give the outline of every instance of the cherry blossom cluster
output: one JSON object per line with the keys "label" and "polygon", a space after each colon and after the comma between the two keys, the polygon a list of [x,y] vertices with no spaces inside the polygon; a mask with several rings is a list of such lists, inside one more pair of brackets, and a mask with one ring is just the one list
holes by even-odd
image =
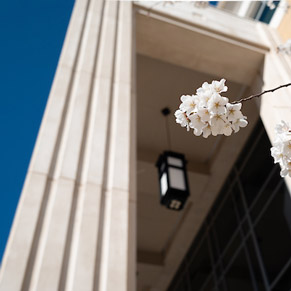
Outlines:
{"label": "cherry blossom cluster", "polygon": [[270,10],[274,10],[276,7],[276,5],[275,5],[273,0],[269,0],[268,2],[267,0],[267,6],[268,6]]}
{"label": "cherry blossom cluster", "polygon": [[228,136],[232,134],[232,132],[238,132],[241,127],[245,127],[248,123],[245,116],[241,113],[242,103],[230,104],[228,98],[221,96],[221,93],[226,92],[228,88],[225,85],[225,79],[221,79],[220,81],[214,81],[210,84],[206,82],[197,90],[195,95],[183,95],[180,99],[182,103],[180,104],[179,109],[175,111],[176,122],[182,126],[187,128],[187,130],[193,129],[195,135],[200,137],[201,133],[204,138],[206,138],[210,135],[216,136],[222,134]]}
{"label": "cherry blossom cluster", "polygon": [[280,44],[277,48],[277,50],[279,53],[288,54],[286,55],[291,55],[291,39],[288,39],[284,44]]}
{"label": "cherry blossom cluster", "polygon": [[281,124],[278,124],[275,128],[276,138],[274,144],[274,145],[271,149],[271,155],[273,156],[274,160],[275,163],[279,163],[281,167],[281,171],[280,173],[281,177],[284,177],[288,175],[291,177],[291,130],[290,126],[284,121],[281,121]]}

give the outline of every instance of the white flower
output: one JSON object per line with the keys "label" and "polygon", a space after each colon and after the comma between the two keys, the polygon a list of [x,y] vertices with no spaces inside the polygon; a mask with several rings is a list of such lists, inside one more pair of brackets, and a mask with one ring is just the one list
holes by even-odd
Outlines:
{"label": "white flower", "polygon": [[208,122],[205,124],[207,125],[202,128],[203,137],[206,138],[210,135],[211,135],[212,132],[210,124]]}
{"label": "white flower", "polygon": [[280,173],[281,177],[284,177],[288,175],[291,177],[291,160],[288,160],[284,157],[280,163],[281,168],[281,172]]}
{"label": "white flower", "polygon": [[288,39],[284,44],[280,44],[277,48],[277,52],[284,53],[288,55],[290,55],[291,53],[291,39]]}
{"label": "white flower", "polygon": [[226,120],[224,115],[216,114],[211,117],[210,122],[211,127],[212,135],[217,136],[219,134],[223,134],[223,131],[225,126]]}
{"label": "white flower", "polygon": [[215,93],[209,101],[208,104],[208,108],[210,113],[215,114],[225,114],[226,112],[226,108],[225,106],[228,102],[229,101],[228,98],[220,96],[218,93]]}
{"label": "white flower", "polygon": [[283,142],[282,151],[283,155],[290,157],[291,157],[291,139],[288,140]]}
{"label": "white flower", "polygon": [[[212,83],[204,82],[201,87],[196,90],[196,95],[185,95],[181,96],[181,103],[178,110],[175,112],[176,122],[188,130],[192,128],[195,135],[199,136],[202,135],[205,139],[211,134],[215,136],[222,134],[229,137],[234,132],[238,132],[241,127],[245,127],[248,123],[245,116],[241,113],[242,103],[234,104],[229,103],[229,99],[220,95],[222,92],[226,92],[228,88],[225,85],[225,79],[221,79],[220,81],[213,80]],[[291,144],[284,143],[281,136],[278,141],[280,143],[281,151],[289,152]],[[278,128],[278,131],[282,131],[285,125],[284,124]],[[291,138],[291,132],[287,131]]]}
{"label": "white flower", "polygon": [[248,123],[246,119],[246,117],[245,117],[238,119],[232,122],[232,127],[235,133],[237,133],[239,131],[240,127],[246,127]]}
{"label": "white flower", "polygon": [[271,155],[274,159],[274,163],[280,163],[284,156],[282,152],[276,147],[272,147],[271,150]]}
{"label": "white flower", "polygon": [[232,132],[232,129],[231,124],[229,121],[228,123],[226,122],[223,128],[223,130],[222,130],[224,135],[226,136],[230,136]]}
{"label": "white flower", "polygon": [[275,132],[276,134],[280,134],[289,132],[290,128],[290,126],[286,122],[282,120],[281,123],[282,124],[277,124],[275,127]]}
{"label": "white flower", "polygon": [[239,119],[243,118],[243,115],[241,111],[240,112],[242,105],[241,103],[233,104],[228,103],[226,104],[227,112],[227,117],[229,121],[235,121]]}
{"label": "white flower", "polygon": [[188,95],[184,95],[180,97],[182,102],[179,107],[181,111],[186,112],[187,116],[188,115],[196,110],[196,107],[199,102],[199,100],[197,96],[193,95],[192,96]]}
{"label": "white flower", "polygon": [[187,116],[186,113],[185,113],[180,110],[176,110],[175,114],[174,114],[176,118],[176,123],[180,124],[182,128],[183,127],[186,127],[188,132],[189,130],[189,125],[190,121]]}
{"label": "white flower", "polygon": [[[206,89],[200,88],[197,90],[197,95],[199,98],[199,105],[200,107],[204,107],[207,106],[208,102],[211,98],[214,92],[213,91],[211,87],[210,87]],[[208,82],[207,84],[209,85]]]}
{"label": "white flower", "polygon": [[270,10],[274,10],[276,7],[276,6],[273,1],[274,0],[271,0],[267,1],[267,6],[268,6]]}
{"label": "white flower", "polygon": [[288,174],[291,178],[291,168],[283,168],[280,172],[281,177],[283,178],[287,176]]}
{"label": "white flower", "polygon": [[203,130],[201,128],[197,129],[199,128],[194,128],[194,132],[193,130],[194,135],[199,136],[202,134]]}
{"label": "white flower", "polygon": [[190,114],[189,118],[191,122],[190,123],[190,127],[193,128],[194,128],[194,134],[197,135],[201,135],[202,131],[202,129],[205,125],[205,124],[202,120],[200,115],[196,113],[195,113],[191,115]]}
{"label": "white flower", "polygon": [[277,125],[275,128],[276,137],[275,140],[274,145],[271,149],[271,155],[273,156],[274,160],[275,163],[279,163],[281,167],[281,171],[280,174],[283,178],[284,177],[288,175],[291,177],[291,130],[289,126],[286,122],[282,121],[281,120],[281,124]]}
{"label": "white flower", "polygon": [[211,90],[212,90],[213,87],[211,86],[212,85],[206,82],[204,82],[201,87],[197,89],[197,93],[202,91]]}
{"label": "white flower", "polygon": [[221,81],[212,81],[212,86],[214,90],[218,93],[226,92],[229,89],[227,88],[229,87],[225,86],[225,81],[227,80],[223,79],[219,80]]}
{"label": "white flower", "polygon": [[209,108],[199,108],[197,112],[203,122],[207,122],[210,121],[210,113],[208,109]]}

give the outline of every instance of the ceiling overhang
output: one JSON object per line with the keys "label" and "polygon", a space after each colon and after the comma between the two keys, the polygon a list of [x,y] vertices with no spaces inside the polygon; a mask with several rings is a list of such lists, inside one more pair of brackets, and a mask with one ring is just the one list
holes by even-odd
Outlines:
{"label": "ceiling overhang", "polygon": [[[193,16],[193,21],[176,17],[174,13],[170,14],[164,13],[162,8],[150,8],[139,3],[136,7],[136,48],[138,53],[147,56],[187,68],[206,73],[211,72],[215,76],[220,77],[222,76],[228,80],[248,85],[252,83],[254,78],[263,62],[264,54],[269,50],[267,46],[263,45],[259,39],[255,42],[248,39],[243,39],[237,36],[234,33],[230,34],[216,30],[210,29],[209,26],[203,25],[203,22],[208,22],[208,19],[201,18],[199,25]],[[256,30],[255,23],[253,23],[253,38],[256,38]]]}

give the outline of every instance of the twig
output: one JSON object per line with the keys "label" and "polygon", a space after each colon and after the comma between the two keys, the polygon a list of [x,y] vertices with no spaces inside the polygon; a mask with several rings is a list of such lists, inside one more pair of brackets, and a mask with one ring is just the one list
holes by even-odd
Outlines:
{"label": "twig", "polygon": [[241,100],[231,102],[231,104],[235,104],[244,102],[252,99],[258,97],[262,96],[264,94],[268,93],[273,92],[281,88],[282,88],[286,87],[291,86],[291,83],[287,83],[289,84],[281,85],[273,89],[267,90],[264,91],[258,94],[252,95],[248,97],[240,99]]}

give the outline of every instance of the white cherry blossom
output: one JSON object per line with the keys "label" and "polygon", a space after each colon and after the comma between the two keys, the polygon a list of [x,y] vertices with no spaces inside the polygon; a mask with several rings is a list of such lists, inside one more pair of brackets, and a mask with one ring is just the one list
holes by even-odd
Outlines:
{"label": "white cherry blossom", "polygon": [[[233,132],[236,133],[242,128],[246,127],[248,123],[247,118],[241,111],[242,105],[239,101],[229,103],[229,98],[221,96],[221,92],[226,92],[228,88],[225,85],[225,79],[221,79],[220,81],[213,80],[212,83],[204,82],[201,87],[196,90],[196,95],[184,95],[180,97],[181,102],[179,109],[175,111],[176,122],[188,130],[193,129],[194,135],[207,138],[211,135],[215,136],[220,135],[230,136]],[[281,167],[280,175],[284,177],[288,175],[291,177],[291,129],[288,123],[283,121],[275,127],[276,138],[271,149],[271,155],[274,159],[274,163],[279,163]],[[247,98],[241,99],[241,102],[249,100],[255,97],[258,97],[265,93],[274,91],[279,88],[288,86],[291,84],[287,84],[271,90],[265,91],[259,94],[253,95]]]}
{"label": "white cherry blossom", "polygon": [[188,95],[183,95],[181,98],[182,103],[181,104],[179,107],[180,110],[184,112],[188,115],[195,111],[197,106],[199,102],[199,100],[197,96],[193,95],[192,96]]}
{"label": "white cherry blossom", "polygon": [[201,118],[201,119],[203,122],[207,122],[210,121],[211,114],[210,113],[208,109],[209,108],[199,108],[197,112]]}
{"label": "white cherry blossom", "polygon": [[286,122],[282,120],[281,123],[282,124],[277,124],[275,127],[275,133],[278,134],[289,132],[289,126]]}
{"label": "white cherry blossom", "polygon": [[233,104],[227,103],[229,104],[226,104],[228,120],[231,121],[235,121],[239,119],[243,118],[243,115],[241,111],[240,112],[242,105],[241,103]]}
{"label": "white cherry blossom", "polygon": [[283,157],[279,163],[281,167],[281,171],[280,173],[281,177],[284,177],[288,175],[291,177],[291,161],[290,157],[286,156],[283,156]]}
{"label": "white cherry blossom", "polygon": [[281,177],[286,177],[288,174],[291,178],[291,166],[283,168],[280,172]]}
{"label": "white cherry blossom", "polygon": [[229,137],[234,132],[238,132],[241,127],[245,127],[248,123],[243,115],[241,111],[242,103],[234,104],[229,103],[229,98],[221,96],[221,92],[226,92],[228,88],[225,85],[225,79],[221,79],[220,81],[213,80],[212,83],[204,82],[201,87],[196,90],[196,95],[184,95],[180,97],[181,102],[179,110],[175,112],[176,122],[188,130],[192,128],[195,135],[199,136],[201,135],[206,138],[210,135],[214,135],[214,136],[222,134]]}
{"label": "white cherry blossom", "polygon": [[[207,88],[209,89],[205,89],[199,88],[197,91],[197,95],[199,99],[199,106],[202,107],[206,107],[214,92],[213,91],[211,87]],[[202,90],[199,90],[200,89]]]}
{"label": "white cherry blossom", "polygon": [[276,137],[275,140],[274,145],[271,149],[271,155],[274,159],[274,163],[279,163],[281,167],[281,171],[280,174],[283,178],[284,177],[288,175],[291,177],[291,129],[289,125],[285,122],[281,120],[281,124],[278,124],[275,128]]}
{"label": "white cherry blossom", "polygon": [[282,150],[283,154],[289,157],[291,157],[291,140],[289,135],[288,140],[284,141],[283,144],[283,148]]}
{"label": "white cherry blossom", "polygon": [[205,90],[212,90],[212,88],[211,84],[207,83],[209,82],[204,82],[202,85],[202,87],[197,89],[197,93],[200,89]]}
{"label": "white cherry blossom", "polygon": [[224,115],[216,114],[211,117],[210,122],[212,132],[212,136],[213,135],[215,136],[219,134],[223,134],[224,127],[226,122],[226,119]]}
{"label": "white cherry blossom", "polygon": [[225,86],[225,81],[227,80],[223,79],[219,80],[221,81],[212,81],[212,86],[214,90],[218,93],[226,92],[229,89],[227,88],[229,87]]}
{"label": "white cherry blossom", "polygon": [[232,132],[232,127],[230,122],[228,122],[224,124],[223,130],[223,134],[226,136],[230,136]]}
{"label": "white cherry blossom", "polygon": [[241,126],[243,128],[246,127],[248,123],[246,119],[245,118],[247,117],[243,117],[243,118],[238,119],[232,122],[232,128],[236,134],[239,130]]}
{"label": "white cherry blossom", "polygon": [[203,137],[206,138],[210,135],[212,134],[211,126],[210,125],[207,121],[206,124],[202,129]]}
{"label": "white cherry blossom", "polygon": [[206,124],[202,121],[201,116],[197,113],[195,113],[189,116],[190,122],[190,127],[195,129],[194,130],[194,132],[196,128],[197,135],[201,135],[202,131],[202,129]]}
{"label": "white cherry blossom", "polygon": [[176,118],[176,122],[182,126],[180,127],[186,127],[188,132],[190,128],[189,124],[190,122],[190,121],[187,116],[186,113],[180,110],[176,110],[175,114],[174,114]]}
{"label": "white cherry blossom", "polygon": [[228,98],[220,96],[218,93],[215,93],[209,101],[208,104],[209,111],[213,114],[225,114],[226,112],[227,111],[225,106],[228,102],[229,101]]}
{"label": "white cherry blossom", "polygon": [[280,163],[284,156],[282,152],[283,151],[281,151],[276,147],[272,147],[271,150],[271,155],[274,159],[275,164],[276,163]]}

